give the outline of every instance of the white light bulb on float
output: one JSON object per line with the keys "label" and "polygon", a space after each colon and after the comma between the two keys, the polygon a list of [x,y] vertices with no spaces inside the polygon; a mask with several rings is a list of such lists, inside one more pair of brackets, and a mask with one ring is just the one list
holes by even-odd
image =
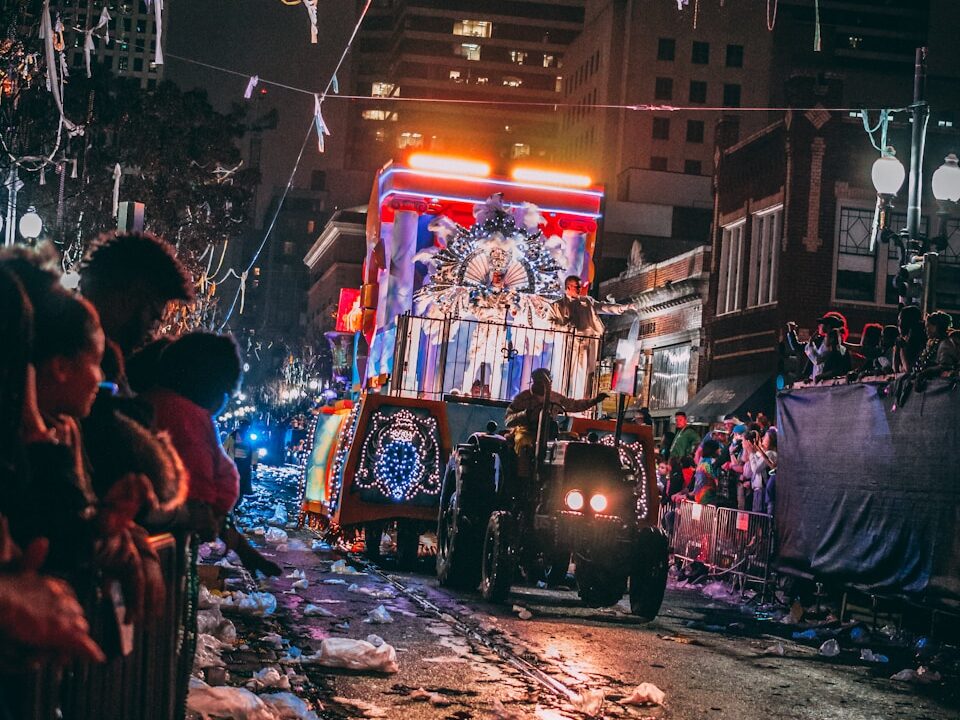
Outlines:
{"label": "white light bulb on float", "polygon": [[19,225],[19,231],[22,237],[27,240],[35,240],[41,233],[43,229],[43,223],[41,218],[36,212],[35,206],[29,206],[25,214],[20,218]]}
{"label": "white light bulb on float", "polygon": [[895,195],[902,186],[906,175],[904,167],[896,157],[892,146],[874,162],[871,173],[872,181],[877,192],[881,195]]}
{"label": "white light bulb on float", "polygon": [[945,158],[945,162],[932,174],[932,188],[934,196],[939,202],[960,202],[960,166],[958,166],[958,156],[952,153]]}

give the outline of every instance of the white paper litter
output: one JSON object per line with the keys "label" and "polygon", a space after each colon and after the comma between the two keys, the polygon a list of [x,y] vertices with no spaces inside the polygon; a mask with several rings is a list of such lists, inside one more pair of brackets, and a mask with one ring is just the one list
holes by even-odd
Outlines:
{"label": "white paper litter", "polygon": [[199,587],[198,606],[201,609],[206,609],[219,606],[222,601],[222,597],[215,595],[213,595],[207,587],[201,584]]}
{"label": "white paper litter", "polygon": [[251,679],[246,683],[246,687],[257,692],[264,689],[271,689],[288,690],[291,688],[289,677],[274,666],[269,666],[255,673]]}
{"label": "white paper litter", "polygon": [[393,618],[383,605],[381,605],[369,612],[364,622],[375,624],[385,624],[393,622]]}
{"label": "white paper litter", "polygon": [[347,581],[337,578],[327,579],[322,581],[322,584],[329,585],[348,585]]}
{"label": "white paper litter", "polygon": [[266,522],[270,525],[284,526],[288,521],[288,514],[282,503],[278,502],[275,507],[273,517]]}
{"label": "white paper litter", "polygon": [[283,648],[283,638],[278,634],[272,632],[260,637],[260,641],[265,643],[278,650]]}
{"label": "white paper litter", "polygon": [[766,655],[785,656],[785,650],[783,644],[778,642],[773,645],[769,647],[764,650],[764,654]]}
{"label": "white paper litter", "polygon": [[379,647],[385,644],[384,639],[378,635],[374,634],[370,634],[366,637],[366,641],[375,647]]}
{"label": "white paper litter", "polygon": [[394,647],[386,643],[376,647],[368,641],[343,638],[327,638],[322,641],[319,652],[314,655],[304,657],[302,662],[317,664],[327,667],[333,667],[365,671],[373,671],[393,674],[399,671]]}
{"label": "white paper litter", "polygon": [[819,649],[819,655],[826,657],[834,657],[840,654],[840,650],[839,643],[834,639],[829,639],[822,644]]}
{"label": "white paper litter", "polygon": [[861,660],[874,663],[885,663],[889,661],[888,657],[879,653],[875,653],[869,649],[862,649],[860,655]]}
{"label": "white paper litter", "polygon": [[891,677],[891,680],[903,682],[918,682],[923,684],[938,683],[942,680],[941,674],[924,666],[920,666],[916,671],[910,668],[902,670]]}
{"label": "white paper litter", "polygon": [[213,636],[225,643],[233,644],[236,640],[237,635],[235,626],[232,621],[223,618],[222,614],[218,605],[213,605],[212,607],[199,611],[197,616],[198,630],[199,633],[205,633]]}
{"label": "white paper litter", "polygon": [[310,547],[311,551],[316,552],[325,552],[331,550],[330,544],[323,541],[318,540],[314,540]]}
{"label": "white paper litter", "polygon": [[493,703],[492,716],[493,720],[527,720],[527,716],[521,712],[506,708],[498,698],[494,698]]}
{"label": "white paper litter", "polygon": [[293,583],[291,587],[294,589],[305,589],[309,586],[309,582],[305,579],[300,579]]}
{"label": "white paper litter", "polygon": [[382,707],[366,701],[342,697],[334,697],[332,702],[345,706],[354,708],[366,718],[385,718],[389,717],[388,710]]}
{"label": "white paper litter", "polygon": [[605,698],[605,694],[603,690],[597,689],[585,690],[578,695],[570,698],[571,705],[578,711],[590,717],[599,715]]}
{"label": "white paper litter", "polygon": [[439,693],[426,691],[423,687],[411,692],[408,697],[412,700],[418,702],[427,702],[438,707],[446,707],[454,703],[447,697]]}
{"label": "white paper litter", "polygon": [[288,542],[288,551],[308,551],[308,546],[301,540],[294,538]]}
{"label": "white paper litter", "polygon": [[337,617],[334,614],[325,608],[319,605],[308,603],[303,609],[303,616]]}
{"label": "white paper litter", "polygon": [[198,679],[191,677],[187,702],[188,710],[201,716],[205,720],[215,718],[229,718],[233,720],[279,720],[279,716],[255,694],[243,688],[223,686],[219,687],[212,687]]}
{"label": "white paper litter", "polygon": [[195,656],[194,657],[194,669],[198,670],[210,667],[224,667],[225,665],[221,657],[221,653],[225,645],[220,640],[209,634],[203,633],[199,633],[197,639]]}
{"label": "white paper litter", "polygon": [[519,619],[524,620],[529,620],[533,618],[533,613],[528,609],[522,606],[518,605],[513,605],[513,612],[517,613]]}
{"label": "white paper litter", "polygon": [[284,575],[285,579],[292,579],[296,580],[305,578],[305,574],[303,570],[299,570],[295,569],[289,574],[285,576]]}
{"label": "white paper litter", "polygon": [[633,691],[630,696],[621,701],[622,704],[629,705],[662,705],[665,699],[665,693],[655,685],[648,682],[644,682],[637,686]]}
{"label": "white paper litter", "polygon": [[260,699],[275,712],[279,720],[319,720],[318,716],[308,706],[304,700],[289,692],[261,694]]}
{"label": "white paper litter", "polygon": [[364,573],[347,564],[343,559],[335,561],[331,566],[329,571],[335,574],[350,575],[364,575]]}
{"label": "white paper litter", "polygon": [[396,593],[392,590],[388,588],[382,589],[378,589],[366,586],[361,586],[355,583],[353,583],[347,588],[348,592],[365,595],[377,599],[396,599]]}
{"label": "white paper litter", "polygon": [[288,534],[283,530],[276,527],[270,527],[265,533],[264,538],[267,542],[273,544],[286,543],[288,540]]}
{"label": "white paper litter", "polygon": [[252,592],[248,594],[241,591],[236,591],[223,596],[220,603],[220,608],[231,608],[241,613],[259,616],[266,616],[271,614],[276,610],[277,604],[276,598],[273,594],[265,592]]}

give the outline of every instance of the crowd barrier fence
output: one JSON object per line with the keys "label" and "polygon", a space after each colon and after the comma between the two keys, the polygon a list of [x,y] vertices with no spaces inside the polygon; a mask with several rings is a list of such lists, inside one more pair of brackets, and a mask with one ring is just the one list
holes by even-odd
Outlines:
{"label": "crowd barrier fence", "polygon": [[[158,555],[166,589],[165,600],[158,618],[133,626],[132,648],[128,654],[113,653],[104,664],[75,663],[62,668],[46,665],[31,673],[24,717],[28,720],[129,720],[174,720],[184,713],[185,681],[192,658],[186,658],[184,639],[186,596],[190,556],[187,548],[170,534],[151,536],[150,541]],[[116,626],[103,605],[109,601],[99,592],[85,604],[92,637],[107,648],[118,640]]]}
{"label": "crowd barrier fence", "polygon": [[[761,593],[766,587],[773,548],[773,524],[771,515],[691,502],[682,502],[674,508],[670,535],[672,551],[675,559],[688,563],[701,562],[711,574],[733,577],[743,589],[752,584],[761,586]],[[664,526],[671,524],[664,516]]]}

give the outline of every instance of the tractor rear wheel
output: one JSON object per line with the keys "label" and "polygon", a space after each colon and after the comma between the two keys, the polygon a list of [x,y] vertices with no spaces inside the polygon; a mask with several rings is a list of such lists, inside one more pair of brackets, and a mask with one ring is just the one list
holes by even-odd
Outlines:
{"label": "tractor rear wheel", "polygon": [[484,539],[480,587],[483,598],[489,602],[502,603],[507,599],[513,580],[515,568],[515,555],[513,549],[510,528],[511,517],[509,512],[498,511],[491,514],[488,522]]}
{"label": "tractor rear wheel", "polygon": [[630,596],[631,614],[651,622],[657,615],[663,602],[668,572],[668,543],[665,535],[658,529],[650,529],[642,535],[638,544],[638,552],[630,578]]}

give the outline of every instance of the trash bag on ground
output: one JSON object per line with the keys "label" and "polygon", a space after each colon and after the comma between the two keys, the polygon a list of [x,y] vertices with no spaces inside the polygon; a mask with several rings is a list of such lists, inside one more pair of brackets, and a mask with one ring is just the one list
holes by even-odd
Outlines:
{"label": "trash bag on ground", "polygon": [[250,680],[246,682],[246,687],[254,691],[259,691],[265,689],[271,689],[288,690],[291,688],[289,677],[274,666],[269,666],[256,672]]}
{"label": "trash bag on ground", "polygon": [[579,694],[570,698],[571,705],[578,711],[589,717],[594,717],[599,715],[605,698],[605,694],[603,690],[597,689],[585,689]]}
{"label": "trash bag on ground", "polygon": [[314,655],[304,658],[303,661],[329,667],[334,667],[355,670],[382,672],[392,674],[398,672],[398,667],[395,647],[385,643],[377,647],[367,641],[344,638],[326,638],[321,643],[320,650]]}
{"label": "trash bag on ground", "polygon": [[273,544],[286,543],[288,540],[288,534],[283,530],[276,527],[270,527],[265,533],[264,538],[267,542]]}
{"label": "trash bag on ground", "polygon": [[191,678],[187,703],[187,710],[198,715],[205,720],[216,718],[229,718],[233,720],[279,720],[279,715],[255,694],[246,689],[226,686],[212,687],[195,678]]}
{"label": "trash bag on ground", "polygon": [[387,624],[393,622],[393,618],[383,605],[381,605],[369,612],[364,622],[375,624]]}
{"label": "trash bag on ground", "polygon": [[303,616],[337,617],[334,614],[322,606],[310,603],[303,608]]}
{"label": "trash bag on ground", "polygon": [[289,692],[261,694],[260,699],[276,713],[278,720],[319,720],[318,716],[308,706],[304,700]]}
{"label": "trash bag on ground", "polygon": [[628,705],[662,705],[665,699],[665,693],[655,685],[648,682],[644,682],[637,686],[629,696],[620,702],[623,704]]}
{"label": "trash bag on ground", "polygon": [[221,653],[224,647],[223,643],[212,635],[204,633],[200,633],[197,638],[196,649],[194,660],[194,670],[201,670],[210,667],[223,667],[225,664],[221,657]]}
{"label": "trash bag on ground", "polygon": [[281,502],[277,502],[274,511],[273,517],[268,520],[266,524],[280,526],[285,525],[288,521],[288,514],[285,508]]}
{"label": "trash bag on ground", "polygon": [[347,564],[343,559],[335,561],[331,566],[329,571],[335,574],[352,575],[363,575],[364,573]]}
{"label": "trash bag on ground", "polygon": [[826,657],[835,657],[840,654],[840,650],[839,643],[834,639],[829,639],[822,644],[819,649],[819,655]]}
{"label": "trash bag on ground", "polygon": [[235,591],[228,596],[224,596],[220,604],[221,608],[229,608],[241,613],[257,616],[267,616],[275,612],[277,605],[276,597],[272,593],[262,592],[252,592],[248,594],[241,591]]}

